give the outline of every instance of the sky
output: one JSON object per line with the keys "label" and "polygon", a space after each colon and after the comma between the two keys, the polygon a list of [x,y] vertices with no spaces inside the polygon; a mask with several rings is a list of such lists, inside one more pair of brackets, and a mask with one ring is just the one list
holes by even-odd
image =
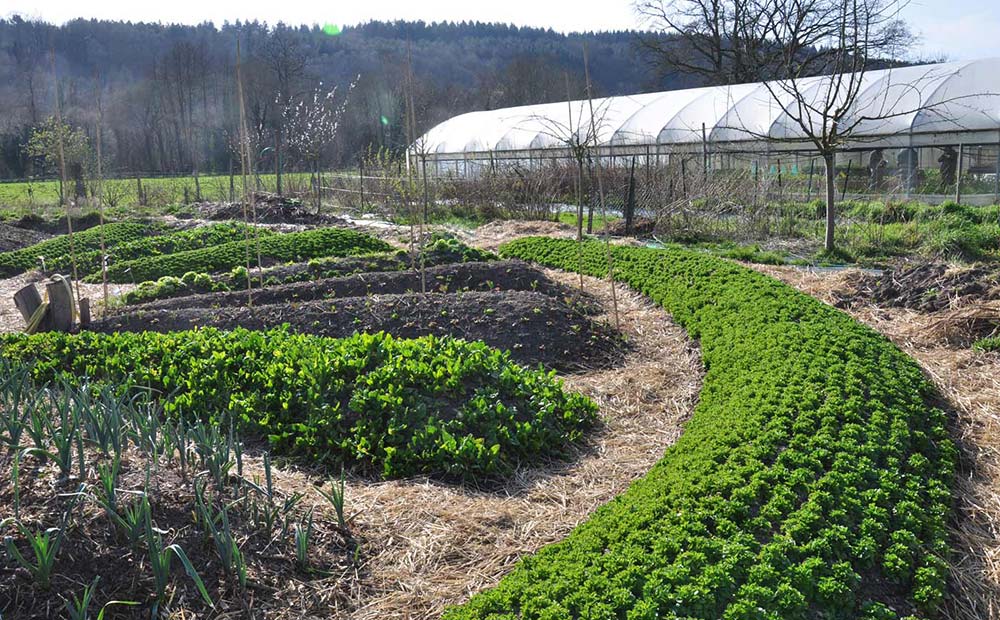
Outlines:
{"label": "sky", "polygon": [[[299,0],[170,0],[166,1],[58,0],[0,0],[0,17],[15,13],[60,24],[76,17],[191,24],[206,21],[216,22],[257,19],[271,23],[351,25],[371,20],[477,21],[513,23],[521,26],[550,27],[559,31],[619,30],[643,27],[628,0],[389,0],[358,2]],[[903,15],[922,39],[914,54],[923,57],[945,57],[956,61],[1000,55],[1000,11],[996,10],[996,0],[911,0]]]}

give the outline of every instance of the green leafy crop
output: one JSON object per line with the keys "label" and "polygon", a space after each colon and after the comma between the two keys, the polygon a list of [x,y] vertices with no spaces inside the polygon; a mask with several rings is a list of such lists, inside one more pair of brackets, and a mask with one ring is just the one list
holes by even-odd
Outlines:
{"label": "green leafy crop", "polygon": [[[246,262],[248,247],[251,257],[251,263],[256,263],[258,248],[262,258],[271,262],[300,261],[318,257],[351,255],[390,250],[391,246],[376,238],[352,230],[335,228],[324,228],[302,232],[264,236],[258,239],[242,240],[196,249],[157,256],[150,256],[117,263],[108,269],[108,278],[114,282],[122,282],[155,280],[164,276],[179,277],[188,272],[202,272],[209,273],[229,270]],[[92,276],[88,279],[96,280],[100,276]]]}
{"label": "green leafy crop", "polygon": [[[947,523],[957,451],[948,437],[944,413],[925,403],[932,390],[917,365],[881,336],[842,313],[775,280],[725,260],[688,251],[615,247],[615,277],[663,305],[700,345],[707,370],[698,405],[681,438],[649,473],[562,540],[523,560],[499,585],[446,612],[445,619],[696,618],[727,619],[896,618],[910,614],[933,615],[945,592]],[[602,244],[533,238],[514,241],[503,249],[507,255],[602,277],[607,275],[607,252]]]}
{"label": "green leafy crop", "polygon": [[[10,277],[40,266],[39,257],[44,257],[46,269],[53,271],[70,269],[72,265],[70,254],[71,243],[68,235],[61,235],[19,250],[0,253],[0,277]],[[105,223],[103,231],[106,248],[114,248],[124,243],[137,241],[156,232],[158,228],[149,224],[132,222]],[[98,261],[101,238],[101,227],[95,227],[73,235],[73,244],[78,257],[78,269],[80,276],[100,268],[99,261],[94,268],[84,269],[82,265],[88,264],[79,260],[84,254],[91,255]]]}
{"label": "green leafy crop", "polygon": [[162,404],[167,415],[216,421],[234,420],[247,432],[268,439],[274,448],[295,455],[358,464],[388,477],[427,474],[463,478],[506,473],[515,463],[562,454],[595,420],[597,407],[583,396],[564,392],[554,373],[520,367],[507,354],[481,344],[448,338],[395,339],[385,334],[363,334],[339,340],[291,333],[281,330],[262,332],[239,330],[225,332],[208,329],[173,333],[63,334],[11,335],[0,338],[1,357],[33,364],[32,374],[41,382],[65,376],[69,381],[93,380],[142,389],[163,396]]}

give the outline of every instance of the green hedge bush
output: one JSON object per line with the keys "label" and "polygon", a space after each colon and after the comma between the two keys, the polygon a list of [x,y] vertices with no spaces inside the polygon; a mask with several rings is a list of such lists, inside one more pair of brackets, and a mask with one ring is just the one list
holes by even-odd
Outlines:
{"label": "green hedge bush", "polygon": [[447,338],[396,339],[384,334],[363,334],[339,340],[279,331],[258,332],[239,329],[229,332],[206,329],[166,334],[155,333],[7,335],[0,340],[1,357],[33,365],[34,378],[44,383],[65,377],[76,383],[90,380],[137,387],[163,396],[162,404],[167,415],[206,419],[223,424],[230,415],[246,431],[269,440],[276,450],[317,459],[362,464],[388,477],[428,474],[464,478],[506,473],[515,463],[559,455],[595,421],[596,407],[586,397],[562,391],[562,382],[551,372],[520,367],[507,354],[477,343]]}
{"label": "green hedge bush", "polygon": [[[69,235],[60,235],[31,246],[17,250],[0,253],[0,277],[11,277],[40,266],[38,256],[44,256],[47,270],[52,271],[63,271],[69,275],[72,266],[70,251],[71,245]],[[137,241],[158,231],[158,227],[150,224],[131,222],[106,223],[103,228],[106,248],[114,248],[124,243]],[[80,267],[86,264],[79,259],[84,255],[92,255],[99,261],[101,234],[101,227],[94,227],[74,235],[73,242],[78,258],[78,272],[81,277],[94,270]],[[100,268],[98,262],[96,268]]]}
{"label": "green hedge bush", "polygon": [[[256,264],[258,245],[262,258],[272,261],[301,261],[318,257],[353,255],[392,250],[391,246],[376,238],[352,230],[335,228],[325,228],[294,233],[270,235],[258,239],[242,240],[209,247],[159,256],[146,257],[118,263],[109,267],[108,276],[112,282],[122,282],[155,280],[165,276],[179,277],[188,272],[202,272],[209,273],[229,270],[240,265],[245,265],[248,246],[252,264]],[[100,279],[92,275],[89,280]]]}
{"label": "green hedge bush", "polygon": [[[447,619],[693,618],[738,619],[894,618],[911,614],[933,615],[945,592],[948,517],[957,456],[946,429],[945,413],[926,404],[933,391],[916,364],[884,338],[840,312],[763,275],[721,259],[691,252],[615,247],[616,277],[664,306],[700,345],[707,370],[698,405],[683,434],[651,471],[561,541],[524,560],[494,588],[445,613]],[[505,247],[504,254],[601,277],[607,274],[605,247],[600,244],[536,238],[515,241]]]}

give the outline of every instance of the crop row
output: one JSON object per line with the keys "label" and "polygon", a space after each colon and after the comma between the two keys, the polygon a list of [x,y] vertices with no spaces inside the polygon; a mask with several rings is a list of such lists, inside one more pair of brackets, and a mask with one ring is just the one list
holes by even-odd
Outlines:
{"label": "crop row", "polygon": [[[71,242],[69,235],[61,235],[22,249],[0,253],[0,277],[10,277],[40,266],[40,257],[44,258],[46,268],[52,270],[71,268],[71,246],[78,256],[91,255],[99,257],[102,231],[106,250],[130,242],[135,242],[158,231],[154,225],[135,222],[106,223],[103,227],[96,227],[74,234]],[[80,269],[80,276],[93,270],[86,271]]]}
{"label": "crop row", "polygon": [[[464,262],[492,261],[498,259],[495,254],[468,246],[455,238],[436,233],[425,246],[423,253],[412,255],[408,251],[382,252],[346,257],[325,257],[298,264],[266,268],[259,277],[254,274],[254,286],[268,286],[354,275],[361,273],[402,271],[421,265],[425,267]],[[237,267],[231,273],[213,276],[203,272],[187,272],[182,277],[164,276],[155,281],[144,281],[123,296],[123,301],[130,305],[202,293],[241,290],[246,289],[248,273],[245,267]]]}
{"label": "crop row", "polygon": [[[957,456],[947,431],[945,413],[926,404],[933,391],[916,364],[883,337],[841,313],[771,278],[724,260],[687,251],[614,248],[614,276],[663,305],[700,345],[707,370],[698,405],[683,434],[651,471],[561,541],[524,560],[494,588],[447,612],[444,618],[668,618],[893,618],[912,615],[933,616],[945,593],[947,545],[945,529]],[[603,278],[609,271],[604,245],[534,238],[515,241],[504,248],[505,254]]]}
{"label": "crop row", "polygon": [[119,262],[108,269],[109,281],[122,282],[155,280],[164,276],[180,277],[189,272],[211,273],[230,270],[247,262],[249,255],[251,264],[256,264],[258,252],[262,260],[270,262],[301,261],[319,257],[353,255],[392,250],[388,244],[371,236],[348,229],[325,228],[300,232],[267,236],[232,242],[204,248]]}
{"label": "crop row", "polygon": [[36,381],[49,382],[66,377],[69,381],[93,380],[165,394],[162,406],[168,415],[217,423],[234,418],[245,431],[268,439],[274,448],[287,453],[362,465],[389,477],[429,474],[458,478],[505,473],[517,462],[562,453],[596,418],[596,406],[581,395],[566,393],[553,373],[517,366],[507,354],[481,344],[448,338],[395,339],[385,334],[360,334],[343,340],[292,334],[285,331],[254,332],[243,329],[227,332],[208,329],[166,334],[153,333],[9,335],[0,339],[3,357],[15,363],[31,363]]}

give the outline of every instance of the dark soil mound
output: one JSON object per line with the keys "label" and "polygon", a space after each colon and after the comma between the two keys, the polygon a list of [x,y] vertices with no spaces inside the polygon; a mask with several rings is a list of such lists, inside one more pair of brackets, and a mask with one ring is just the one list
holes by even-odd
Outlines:
{"label": "dark soil mound", "polygon": [[102,332],[137,331],[169,332],[200,327],[266,329],[288,324],[292,331],[332,337],[344,337],[356,332],[386,332],[398,337],[411,338],[427,335],[450,335],[468,340],[480,340],[495,348],[508,349],[519,363],[533,365],[540,363],[551,368],[566,370],[607,366],[620,358],[625,349],[624,340],[609,326],[596,323],[567,304],[538,292],[507,291],[386,295],[344,298],[333,300],[228,308],[197,308],[140,311],[103,319],[92,324],[92,329]]}
{"label": "dark soil mound", "polygon": [[[532,290],[559,297],[570,296],[572,292],[546,278],[541,272],[523,261],[501,261],[451,264],[427,268],[424,275],[427,291],[436,293],[470,291],[511,290]],[[270,286],[252,292],[253,305],[316,301],[329,298],[335,299],[376,294],[382,295],[420,292],[422,287],[421,274],[409,270],[370,273]],[[123,308],[128,312],[185,308],[236,307],[246,305],[248,296],[245,290],[193,295],[155,301]]]}
{"label": "dark soil mound", "polygon": [[[263,223],[288,223],[329,226],[334,225],[347,225],[348,221],[329,215],[316,215],[300,198],[292,196],[279,196],[273,193],[257,192],[254,196],[254,206],[256,213],[256,221]],[[192,204],[198,216],[207,219],[219,221],[224,220],[243,220],[245,217],[242,202],[203,202]]]}
{"label": "dark soil mound", "polygon": [[[52,220],[36,215],[26,215],[10,223],[12,226],[49,235],[61,235],[68,233],[67,220],[65,216]],[[100,225],[100,215],[96,211],[73,217],[72,222],[74,232],[81,232]]]}
{"label": "dark soil mound", "polygon": [[979,267],[949,272],[946,264],[923,264],[908,268],[884,271],[881,275],[863,273],[856,276],[849,290],[834,292],[837,307],[847,307],[869,303],[885,307],[902,307],[925,312],[933,312],[949,308],[957,301],[982,301],[1000,297],[1000,290],[997,290],[998,274],[996,270]]}
{"label": "dark soil mound", "polygon": [[653,234],[655,227],[655,221],[649,218],[640,217],[634,219],[631,229],[628,233],[625,232],[625,220],[617,220],[611,223],[606,227],[605,231],[612,236],[624,236],[627,234],[631,236],[647,236]]}
{"label": "dark soil mound", "polygon": [[51,235],[27,229],[20,228],[4,224],[0,224],[0,252],[4,252],[21,249],[48,239]]}

